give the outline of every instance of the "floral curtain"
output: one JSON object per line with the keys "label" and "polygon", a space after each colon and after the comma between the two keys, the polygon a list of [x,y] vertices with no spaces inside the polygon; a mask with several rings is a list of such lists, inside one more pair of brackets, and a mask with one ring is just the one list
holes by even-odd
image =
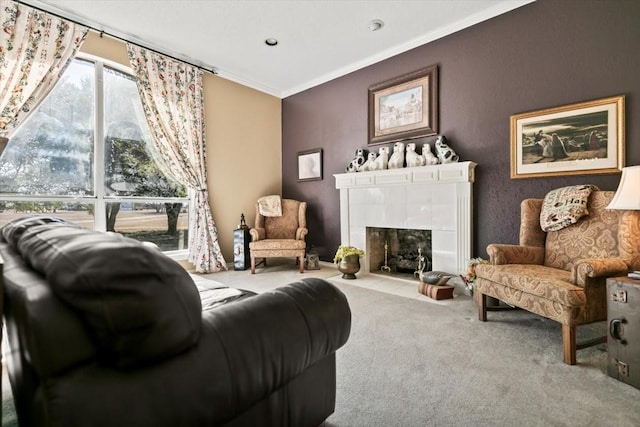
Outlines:
{"label": "floral curtain", "polygon": [[86,37],[87,28],[9,0],[0,0],[0,82],[0,145],[6,143],[11,134],[46,97],[60,77]]}
{"label": "floral curtain", "polygon": [[137,78],[137,84],[146,116],[160,160],[168,175],[190,187],[189,246],[189,261],[195,265],[196,272],[205,273],[226,269],[226,263],[219,247],[217,230],[210,210],[207,181],[203,92],[202,83],[202,71],[197,68],[129,43],[128,53],[131,64]]}

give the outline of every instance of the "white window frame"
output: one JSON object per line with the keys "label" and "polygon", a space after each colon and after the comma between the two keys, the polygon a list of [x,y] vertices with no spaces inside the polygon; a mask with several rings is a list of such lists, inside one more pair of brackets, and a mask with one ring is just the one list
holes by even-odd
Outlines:
{"label": "white window frame", "polygon": [[[58,196],[24,195],[19,195],[4,193],[0,193],[0,199],[5,201],[20,202],[70,202],[94,204],[94,229],[100,231],[106,231],[106,204],[114,202],[151,203],[184,203],[189,204],[189,198],[122,197],[105,195],[104,182],[104,91],[103,78],[105,66],[129,75],[134,75],[133,71],[130,67],[90,54],[79,52],[74,59],[85,60],[93,63],[95,75],[94,112],[94,169],[93,174],[94,194],[90,196],[72,196],[62,195]],[[169,257],[178,261],[187,259],[188,249],[163,252]]]}

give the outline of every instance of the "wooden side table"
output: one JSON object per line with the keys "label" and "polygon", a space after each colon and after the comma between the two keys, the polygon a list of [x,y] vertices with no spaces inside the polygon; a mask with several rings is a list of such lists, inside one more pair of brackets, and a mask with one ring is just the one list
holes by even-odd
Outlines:
{"label": "wooden side table", "polygon": [[608,329],[607,342],[608,356],[607,371],[610,376],[640,389],[640,281],[626,277],[608,278],[606,282],[607,290],[607,313]]}

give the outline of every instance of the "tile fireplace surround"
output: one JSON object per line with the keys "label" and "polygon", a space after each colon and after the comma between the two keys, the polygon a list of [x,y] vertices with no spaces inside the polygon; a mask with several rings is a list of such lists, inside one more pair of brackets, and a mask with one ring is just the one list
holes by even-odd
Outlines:
{"label": "tile fireplace surround", "polygon": [[466,270],[467,262],[471,257],[472,246],[473,202],[473,189],[475,162],[460,162],[440,165],[351,173],[335,174],[336,186],[340,191],[341,244],[354,246],[365,249],[365,261],[362,266],[364,272],[369,272],[368,248],[366,248],[366,227],[431,230],[432,234],[432,270],[443,271],[459,274]]}

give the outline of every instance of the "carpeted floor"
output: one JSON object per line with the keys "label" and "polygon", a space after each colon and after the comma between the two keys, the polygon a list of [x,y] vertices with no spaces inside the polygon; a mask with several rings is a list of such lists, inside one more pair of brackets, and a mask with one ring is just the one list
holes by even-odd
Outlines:
{"label": "carpeted floor", "polygon": [[[567,366],[561,360],[561,329],[559,324],[523,311],[489,312],[489,322],[478,322],[475,305],[468,296],[458,295],[453,299],[435,302],[403,290],[395,295],[383,291],[384,282],[362,275],[355,281],[342,280],[335,268],[325,265],[319,270],[298,273],[294,265],[275,263],[253,275],[246,271],[231,271],[200,276],[200,280],[210,279],[235,287],[261,292],[307,277],[321,277],[329,280],[344,292],[349,301],[353,316],[352,331],[348,342],[337,354],[337,399],[335,413],[326,420],[322,427],[461,426],[632,426],[640,426],[640,391],[606,375],[606,345],[578,351],[578,366]],[[606,324],[578,328],[579,339],[604,334]],[[13,426],[11,414],[3,410],[3,426]],[[3,404],[10,398],[4,387]],[[398,286],[390,283],[390,289]]]}
{"label": "carpeted floor", "polygon": [[[337,355],[338,367],[336,412],[325,422],[324,427],[367,426],[634,426],[640,425],[640,391],[606,376],[606,347],[593,347],[578,352],[578,366],[568,366],[561,362],[561,329],[559,324],[523,311],[491,312],[487,323],[478,321],[473,301],[460,299],[459,304],[443,306],[367,290],[332,280],[347,296],[353,312],[353,325],[350,339]],[[580,337],[604,334],[604,323],[580,331]]]}

